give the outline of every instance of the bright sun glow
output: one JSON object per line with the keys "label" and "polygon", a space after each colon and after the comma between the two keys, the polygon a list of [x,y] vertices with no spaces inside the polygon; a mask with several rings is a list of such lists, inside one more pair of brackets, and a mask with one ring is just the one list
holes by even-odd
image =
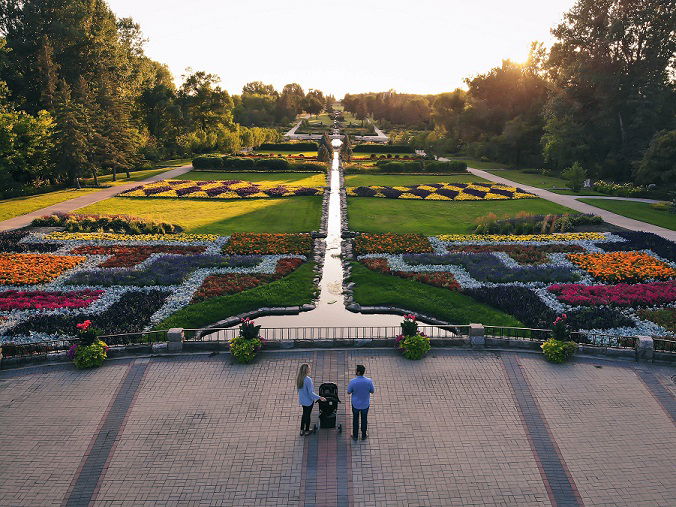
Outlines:
{"label": "bright sun glow", "polygon": [[219,74],[223,86],[232,93],[239,93],[246,81],[261,80],[280,89],[288,82],[298,82],[306,89],[317,88],[340,97],[346,92],[379,91],[393,89],[401,92],[434,93],[451,90],[463,84],[463,78],[499,66],[502,58],[525,61],[531,40],[551,42],[550,28],[561,21],[563,13],[573,5],[573,0],[472,0],[389,0],[320,0],[259,0],[255,2],[212,0],[109,0],[110,6],[119,17],[131,16],[139,23],[149,41],[145,50],[149,57],[168,64],[178,82],[187,67]]}

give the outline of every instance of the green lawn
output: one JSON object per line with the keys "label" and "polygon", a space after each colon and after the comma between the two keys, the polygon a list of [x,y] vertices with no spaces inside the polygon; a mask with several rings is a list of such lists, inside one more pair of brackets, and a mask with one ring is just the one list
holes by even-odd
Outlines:
{"label": "green lawn", "polygon": [[580,201],[617,214],[623,216],[662,227],[676,231],[676,215],[667,211],[662,211],[651,208],[649,203],[611,199],[595,199],[578,199]]}
{"label": "green lawn", "polygon": [[487,180],[468,174],[436,175],[412,175],[408,174],[394,175],[385,174],[381,175],[377,174],[351,174],[345,176],[345,182],[346,186],[361,186],[378,185],[387,186],[412,185],[430,183],[459,183],[486,182]]}
{"label": "green lawn", "polygon": [[96,191],[96,189],[84,189],[80,190],[74,189],[66,189],[33,196],[24,196],[4,200],[0,200],[0,220],[5,220],[32,212],[48,206],[56,204]]}
{"label": "green lawn", "polygon": [[241,180],[253,182],[262,182],[278,184],[304,186],[326,186],[326,176],[322,173],[311,174],[295,173],[284,173],[280,172],[276,173],[234,172],[225,173],[221,171],[216,171],[212,172],[206,171],[192,171],[180,176],[181,180],[205,181],[212,180]]}
{"label": "green lawn", "polygon": [[553,187],[560,188],[568,187],[568,182],[562,178],[554,176],[545,176],[538,174],[527,173],[522,170],[512,169],[508,170],[495,171],[494,175],[511,180],[524,185],[529,185],[538,188],[550,190],[555,193],[567,195],[604,195],[589,189],[585,189],[578,192],[574,192],[570,190],[552,190]]}
{"label": "green lawn", "polygon": [[157,325],[155,329],[168,329],[176,327],[191,329],[201,328],[237,314],[255,310],[264,307],[278,307],[299,306],[312,302],[316,295],[316,287],[313,282],[314,274],[313,263],[305,263],[288,276],[274,282],[241,292],[237,294],[217,297],[184,307]]}
{"label": "green lawn", "polygon": [[354,292],[354,298],[357,303],[371,306],[390,305],[421,313],[441,319],[453,324],[481,323],[485,325],[521,327],[522,323],[514,317],[460,293],[414,281],[372,271],[360,264],[355,262],[352,266],[351,280],[355,283]]}
{"label": "green lawn", "polygon": [[75,213],[114,214],[125,214],[144,218],[149,220],[176,223],[184,227],[188,233],[209,233],[225,235],[235,232],[264,232],[279,233],[308,232],[318,229],[320,223],[322,196],[304,196],[277,199],[201,200],[162,198],[136,198],[114,197],[80,209]]}
{"label": "green lawn", "polygon": [[352,197],[348,199],[348,214],[350,230],[378,233],[390,232],[403,233],[419,233],[430,235],[445,233],[469,233],[477,217],[484,216],[491,212],[499,216],[507,214],[513,216],[520,211],[526,211],[535,214],[564,213],[576,213],[575,211],[543,199],[527,199],[504,201],[427,201]]}

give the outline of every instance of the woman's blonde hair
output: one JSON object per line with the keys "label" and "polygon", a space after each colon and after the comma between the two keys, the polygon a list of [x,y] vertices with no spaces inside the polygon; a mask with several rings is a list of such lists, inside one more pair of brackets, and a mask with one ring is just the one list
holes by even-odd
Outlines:
{"label": "woman's blonde hair", "polygon": [[307,363],[303,363],[305,364],[300,365],[297,376],[296,381],[296,385],[298,389],[299,389],[303,388],[304,384],[305,377],[307,376],[309,370],[309,366]]}

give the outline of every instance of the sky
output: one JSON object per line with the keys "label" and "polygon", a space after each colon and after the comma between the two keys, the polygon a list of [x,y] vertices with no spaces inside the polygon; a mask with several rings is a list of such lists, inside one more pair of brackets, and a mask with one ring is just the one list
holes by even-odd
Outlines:
{"label": "sky", "polygon": [[243,0],[107,0],[117,17],[132,17],[140,25],[148,42],[145,49],[148,56],[169,66],[178,84],[187,67],[220,75],[221,86],[231,93],[239,93],[246,82],[258,80],[272,84],[279,90],[287,83],[298,82],[306,91],[313,87],[341,98],[346,93],[393,90],[411,93],[438,93],[464,86],[463,79],[487,71],[507,58],[520,62],[526,59],[531,41],[538,40],[549,46],[552,42],[550,28],[559,23],[575,0]]}

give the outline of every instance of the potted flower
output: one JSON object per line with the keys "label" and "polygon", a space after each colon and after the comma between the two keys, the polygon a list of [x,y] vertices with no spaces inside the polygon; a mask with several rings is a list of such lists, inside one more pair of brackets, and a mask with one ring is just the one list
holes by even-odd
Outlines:
{"label": "potted flower", "polygon": [[261,325],[256,326],[254,321],[248,318],[243,318],[241,322],[239,330],[239,335],[230,341],[230,350],[233,357],[240,363],[250,363],[256,356],[257,352],[261,350],[263,343],[263,339],[259,336]]}
{"label": "potted flower", "polygon": [[546,341],[541,345],[545,358],[549,361],[555,363],[562,363],[570,359],[574,354],[577,349],[577,344],[570,340],[570,331],[567,322],[567,315],[563,314],[557,317],[552,326],[552,337]]}
{"label": "potted flower", "polygon": [[404,320],[401,325],[402,330],[402,334],[395,338],[395,346],[402,351],[403,355],[408,359],[417,360],[425,356],[431,348],[430,338],[419,331],[415,315],[409,314],[404,316]]}
{"label": "potted flower", "polygon": [[98,338],[100,331],[93,327],[90,320],[86,320],[76,325],[78,331],[79,339],[78,343],[70,347],[67,354],[77,368],[81,369],[97,367],[101,366],[107,357],[107,353],[109,348],[103,341]]}

